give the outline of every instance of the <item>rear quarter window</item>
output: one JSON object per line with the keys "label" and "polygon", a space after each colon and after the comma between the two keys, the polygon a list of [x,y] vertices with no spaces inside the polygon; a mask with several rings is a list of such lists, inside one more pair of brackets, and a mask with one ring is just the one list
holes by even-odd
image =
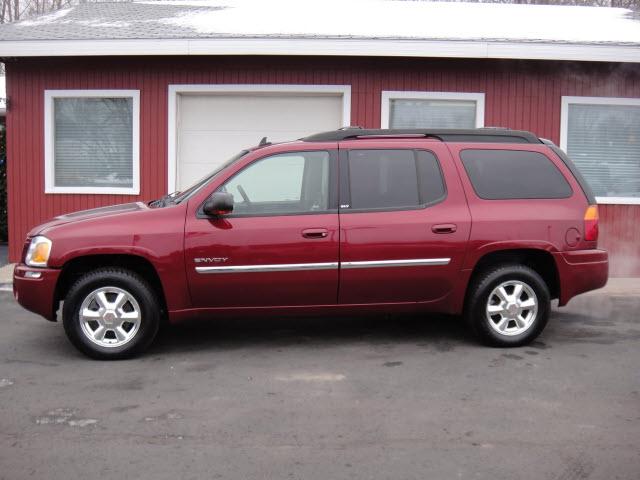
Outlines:
{"label": "rear quarter window", "polygon": [[562,174],[549,158],[539,152],[512,150],[468,149],[460,152],[460,157],[476,193],[480,198],[492,200],[509,199],[548,199],[567,198],[572,195],[572,189]]}

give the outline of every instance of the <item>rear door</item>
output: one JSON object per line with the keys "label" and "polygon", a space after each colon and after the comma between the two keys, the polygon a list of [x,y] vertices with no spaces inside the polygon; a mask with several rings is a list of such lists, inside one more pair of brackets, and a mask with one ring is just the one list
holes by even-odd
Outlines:
{"label": "rear door", "polygon": [[339,304],[421,302],[437,300],[451,292],[461,269],[469,236],[471,219],[461,183],[449,152],[445,145],[436,140],[363,140],[345,141],[340,144],[340,275]]}

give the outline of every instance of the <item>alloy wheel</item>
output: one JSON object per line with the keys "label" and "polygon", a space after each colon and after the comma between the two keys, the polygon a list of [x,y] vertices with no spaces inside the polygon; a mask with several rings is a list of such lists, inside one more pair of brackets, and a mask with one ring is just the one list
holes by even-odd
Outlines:
{"label": "alloy wheel", "polygon": [[538,308],[538,299],[533,289],[524,282],[517,280],[510,280],[502,283],[492,290],[488,298],[486,308],[486,317],[492,329],[501,335],[508,336],[520,335],[529,329],[536,319]]}
{"label": "alloy wheel", "polygon": [[95,290],[85,297],[79,311],[79,318],[82,332],[92,342],[102,347],[119,347],[131,341],[139,331],[142,317],[140,306],[134,297],[127,291],[112,285]]}

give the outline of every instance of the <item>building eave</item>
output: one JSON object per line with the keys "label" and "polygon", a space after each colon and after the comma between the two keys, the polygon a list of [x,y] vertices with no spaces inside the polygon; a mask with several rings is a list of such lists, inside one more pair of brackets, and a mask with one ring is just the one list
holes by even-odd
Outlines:
{"label": "building eave", "polygon": [[333,56],[406,57],[514,59],[613,62],[640,63],[640,44],[583,44],[552,42],[529,42],[465,40],[380,39],[336,38],[243,38],[234,37],[230,38],[168,39],[44,40],[0,41],[0,57],[136,56],[203,55],[256,55]]}

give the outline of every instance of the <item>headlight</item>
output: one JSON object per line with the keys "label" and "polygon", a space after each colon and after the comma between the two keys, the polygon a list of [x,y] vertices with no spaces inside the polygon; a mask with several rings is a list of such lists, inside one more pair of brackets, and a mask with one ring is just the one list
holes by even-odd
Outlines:
{"label": "headlight", "polygon": [[25,259],[26,264],[33,267],[46,267],[50,254],[52,243],[49,239],[43,236],[37,236],[32,238],[31,242],[27,251]]}

